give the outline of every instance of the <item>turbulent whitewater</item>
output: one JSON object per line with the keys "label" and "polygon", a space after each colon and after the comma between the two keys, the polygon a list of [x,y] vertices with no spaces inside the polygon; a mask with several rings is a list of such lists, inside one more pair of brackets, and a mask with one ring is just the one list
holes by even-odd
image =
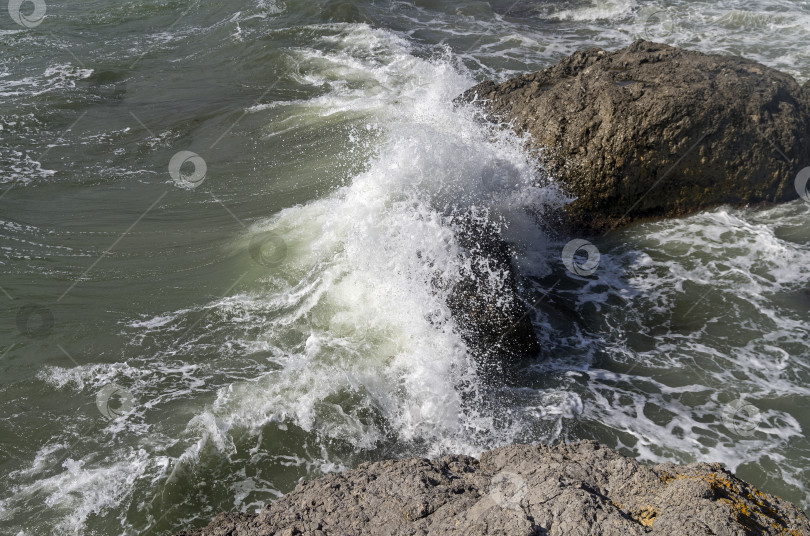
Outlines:
{"label": "turbulent whitewater", "polygon": [[[2,384],[0,528],[8,534],[168,534],[207,523],[219,510],[255,510],[294,488],[297,481],[389,457],[471,454],[506,444],[594,439],[648,462],[719,461],[757,487],[808,508],[810,445],[805,437],[810,380],[807,317],[810,306],[810,205],[800,201],[760,211],[720,208],[686,218],[638,225],[597,242],[602,258],[593,277],[570,274],[559,258],[568,237],[552,233],[548,224],[567,199],[510,130],[493,129],[454,98],[481,80],[537,70],[589,45],[617,48],[640,36],[700,50],[739,53],[790,73],[803,83],[810,75],[805,39],[810,10],[805,3],[659,2],[566,2],[536,6],[501,2],[291,2],[151,3],[51,6],[41,25],[25,29],[1,13],[0,40],[7,51],[0,63],[0,261],[3,269]],[[463,212],[493,223],[511,247],[522,293],[543,349],[540,355],[497,378],[487,377],[467,346],[435,280],[456,280],[466,268],[452,216]],[[198,187],[180,187],[167,171],[172,156],[188,149],[204,159],[208,173]],[[53,315],[53,327],[37,330],[35,309]]]}

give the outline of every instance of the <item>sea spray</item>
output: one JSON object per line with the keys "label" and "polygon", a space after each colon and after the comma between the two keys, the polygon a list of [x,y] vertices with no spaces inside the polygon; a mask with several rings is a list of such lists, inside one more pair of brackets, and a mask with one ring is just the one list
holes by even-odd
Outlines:
{"label": "sea spray", "polygon": [[[345,42],[332,56],[312,52],[320,61],[340,65],[340,78],[362,85],[385,84],[372,100],[348,107],[368,113],[368,129],[381,131],[379,145],[364,171],[328,197],[285,210],[251,228],[252,235],[271,232],[283,238],[288,252],[282,265],[267,274],[245,302],[272,308],[276,314],[263,331],[280,369],[250,383],[222,388],[211,412],[224,431],[235,425],[259,431],[269,422],[283,421],[327,439],[340,439],[359,449],[371,449],[391,439],[409,445],[426,456],[452,451],[474,454],[487,446],[512,441],[520,428],[513,421],[501,426],[482,397],[480,373],[446,304],[446,291],[432,283],[438,278],[456,282],[470,260],[462,258],[452,216],[459,211],[484,211],[521,252],[536,256],[543,235],[537,226],[537,216],[566,201],[547,180],[541,188],[536,165],[522,148],[522,140],[506,131],[486,127],[471,108],[453,105],[453,99],[473,82],[455,70],[450,57],[421,59],[412,56],[406,43],[385,32],[357,24],[341,35]],[[355,91],[338,82],[316,103],[290,103],[294,113],[309,117],[309,107],[355,98]],[[322,84],[323,79],[302,71],[301,78]],[[212,422],[207,412],[191,423]],[[397,81],[391,81],[391,65],[397,65]],[[533,269],[544,270],[534,258]]]}
{"label": "sea spray", "polygon": [[[25,30],[7,17],[0,35],[6,53],[0,69],[0,159],[8,164],[1,177],[3,288],[9,295],[3,332],[4,476],[0,501],[0,530],[12,534],[168,534],[209,520],[219,510],[254,511],[306,479],[371,460],[452,450],[471,452],[506,441],[547,442],[592,438],[649,460],[720,460],[763,489],[809,507],[807,500],[807,394],[808,205],[792,204],[764,211],[720,211],[628,229],[602,245],[599,269],[591,278],[570,278],[558,258],[563,247],[536,230],[560,202],[553,188],[523,189],[538,178],[519,141],[466,124],[467,112],[437,105],[486,77],[498,80],[548,67],[574,51],[593,46],[614,50],[639,37],[709,52],[742,54],[807,81],[806,34],[810,14],[801,2],[603,2],[545,3],[420,1],[360,2],[367,26],[322,19],[319,2],[202,2],[190,7],[155,2],[55,5],[39,29]],[[498,389],[485,385],[441,299],[422,280],[429,271],[413,252],[433,252],[448,276],[455,274],[457,237],[446,222],[447,210],[487,210],[511,247],[544,356]],[[58,298],[168,188],[168,195],[115,246],[53,311],[56,324],[49,338],[33,340],[17,332],[18,303]],[[173,153],[192,149],[208,162],[209,177],[194,192],[177,189],[166,169]],[[96,407],[97,394],[113,383],[134,393],[133,412],[110,421]],[[723,417],[736,401],[759,410],[755,428],[739,436]],[[348,206],[375,206],[375,198],[401,216],[380,219],[378,237],[366,225],[380,210],[353,213]],[[390,195],[373,191],[375,182],[392,189]]]}

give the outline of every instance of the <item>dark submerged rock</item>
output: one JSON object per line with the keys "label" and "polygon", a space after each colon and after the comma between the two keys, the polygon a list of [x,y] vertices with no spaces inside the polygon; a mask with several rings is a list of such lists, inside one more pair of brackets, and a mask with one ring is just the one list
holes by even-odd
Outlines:
{"label": "dark submerged rock", "polygon": [[691,536],[706,534],[721,536],[810,535],[810,522],[803,512],[790,503],[757,490],[716,464],[697,463],[684,466],[669,464],[646,466],[588,440],[576,444],[554,446],[508,446],[484,453],[479,460],[464,456],[450,456],[434,461],[416,458],[363,464],[355,470],[329,475],[301,485],[257,514],[221,514],[205,528],[182,533],[178,536],[363,535],[400,535],[627,536],[639,535]]}
{"label": "dark submerged rock", "polygon": [[533,328],[528,310],[521,297],[509,247],[503,240],[495,226],[486,220],[468,213],[451,219],[465,261],[460,280],[453,283],[447,295],[447,303],[464,340],[476,355],[484,361],[497,362],[509,361],[538,354],[540,346]]}
{"label": "dark submerged rock", "polygon": [[576,199],[566,210],[573,223],[601,231],[641,218],[683,215],[722,204],[743,205],[787,201],[798,197],[793,184],[797,171],[810,164],[810,83],[802,87],[790,76],[742,57],[704,54],[640,40],[628,47],[611,53],[597,48],[579,52],[542,71],[513,78],[501,84],[488,81],[469,89],[459,100],[482,104],[491,120],[509,123],[518,132],[531,134],[530,148],[539,150],[542,162]]}

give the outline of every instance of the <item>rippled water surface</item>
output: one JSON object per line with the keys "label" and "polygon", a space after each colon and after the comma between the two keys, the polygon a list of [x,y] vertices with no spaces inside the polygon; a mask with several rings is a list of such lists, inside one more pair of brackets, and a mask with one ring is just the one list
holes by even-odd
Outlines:
{"label": "rippled water surface", "polygon": [[[807,80],[810,76],[810,1],[492,2],[410,1],[46,1],[44,19],[31,1],[0,14],[0,301],[0,532],[13,535],[166,534],[201,525],[221,510],[255,510],[309,478],[386,457],[478,452],[501,444],[593,438],[647,461],[720,461],[764,490],[810,508],[809,418],[810,204],[799,201],[761,211],[720,208],[683,219],[646,223],[594,241],[602,256],[594,275],[573,276],[559,258],[569,237],[549,236],[542,222],[567,201],[507,131],[491,131],[452,99],[478,81],[537,70],[585,47],[619,48],[641,37],[698,50],[740,54]],[[433,281],[457,278],[464,269],[450,215],[461,210],[497,222],[511,245],[543,354],[496,378],[488,377],[473,360]]]}

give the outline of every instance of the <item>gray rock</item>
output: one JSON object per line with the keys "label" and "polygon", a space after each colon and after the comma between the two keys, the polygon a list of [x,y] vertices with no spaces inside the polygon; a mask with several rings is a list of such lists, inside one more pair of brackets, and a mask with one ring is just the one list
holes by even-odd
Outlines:
{"label": "gray rock", "polygon": [[220,514],[208,527],[183,533],[179,536],[364,535],[400,535],[621,536],[644,535],[681,536],[810,535],[810,523],[806,515],[794,505],[755,489],[716,464],[697,463],[686,466],[667,464],[648,467],[589,440],[574,444],[553,446],[508,446],[484,453],[479,460],[464,456],[449,456],[439,460],[411,459],[363,464],[353,471],[329,475],[301,485],[257,514]]}
{"label": "gray rock", "polygon": [[799,197],[793,185],[797,171],[810,164],[810,83],[802,87],[790,76],[753,61],[733,56],[710,55],[638,40],[629,47],[610,53],[597,48],[579,52],[540,72],[520,76],[499,84],[488,81],[469,89],[459,100],[482,103],[490,120],[509,123],[518,132],[532,135],[531,148],[540,151],[540,159],[577,200],[567,208],[572,221],[593,229],[606,229],[642,218],[680,215],[723,204],[744,205],[785,201]]}

